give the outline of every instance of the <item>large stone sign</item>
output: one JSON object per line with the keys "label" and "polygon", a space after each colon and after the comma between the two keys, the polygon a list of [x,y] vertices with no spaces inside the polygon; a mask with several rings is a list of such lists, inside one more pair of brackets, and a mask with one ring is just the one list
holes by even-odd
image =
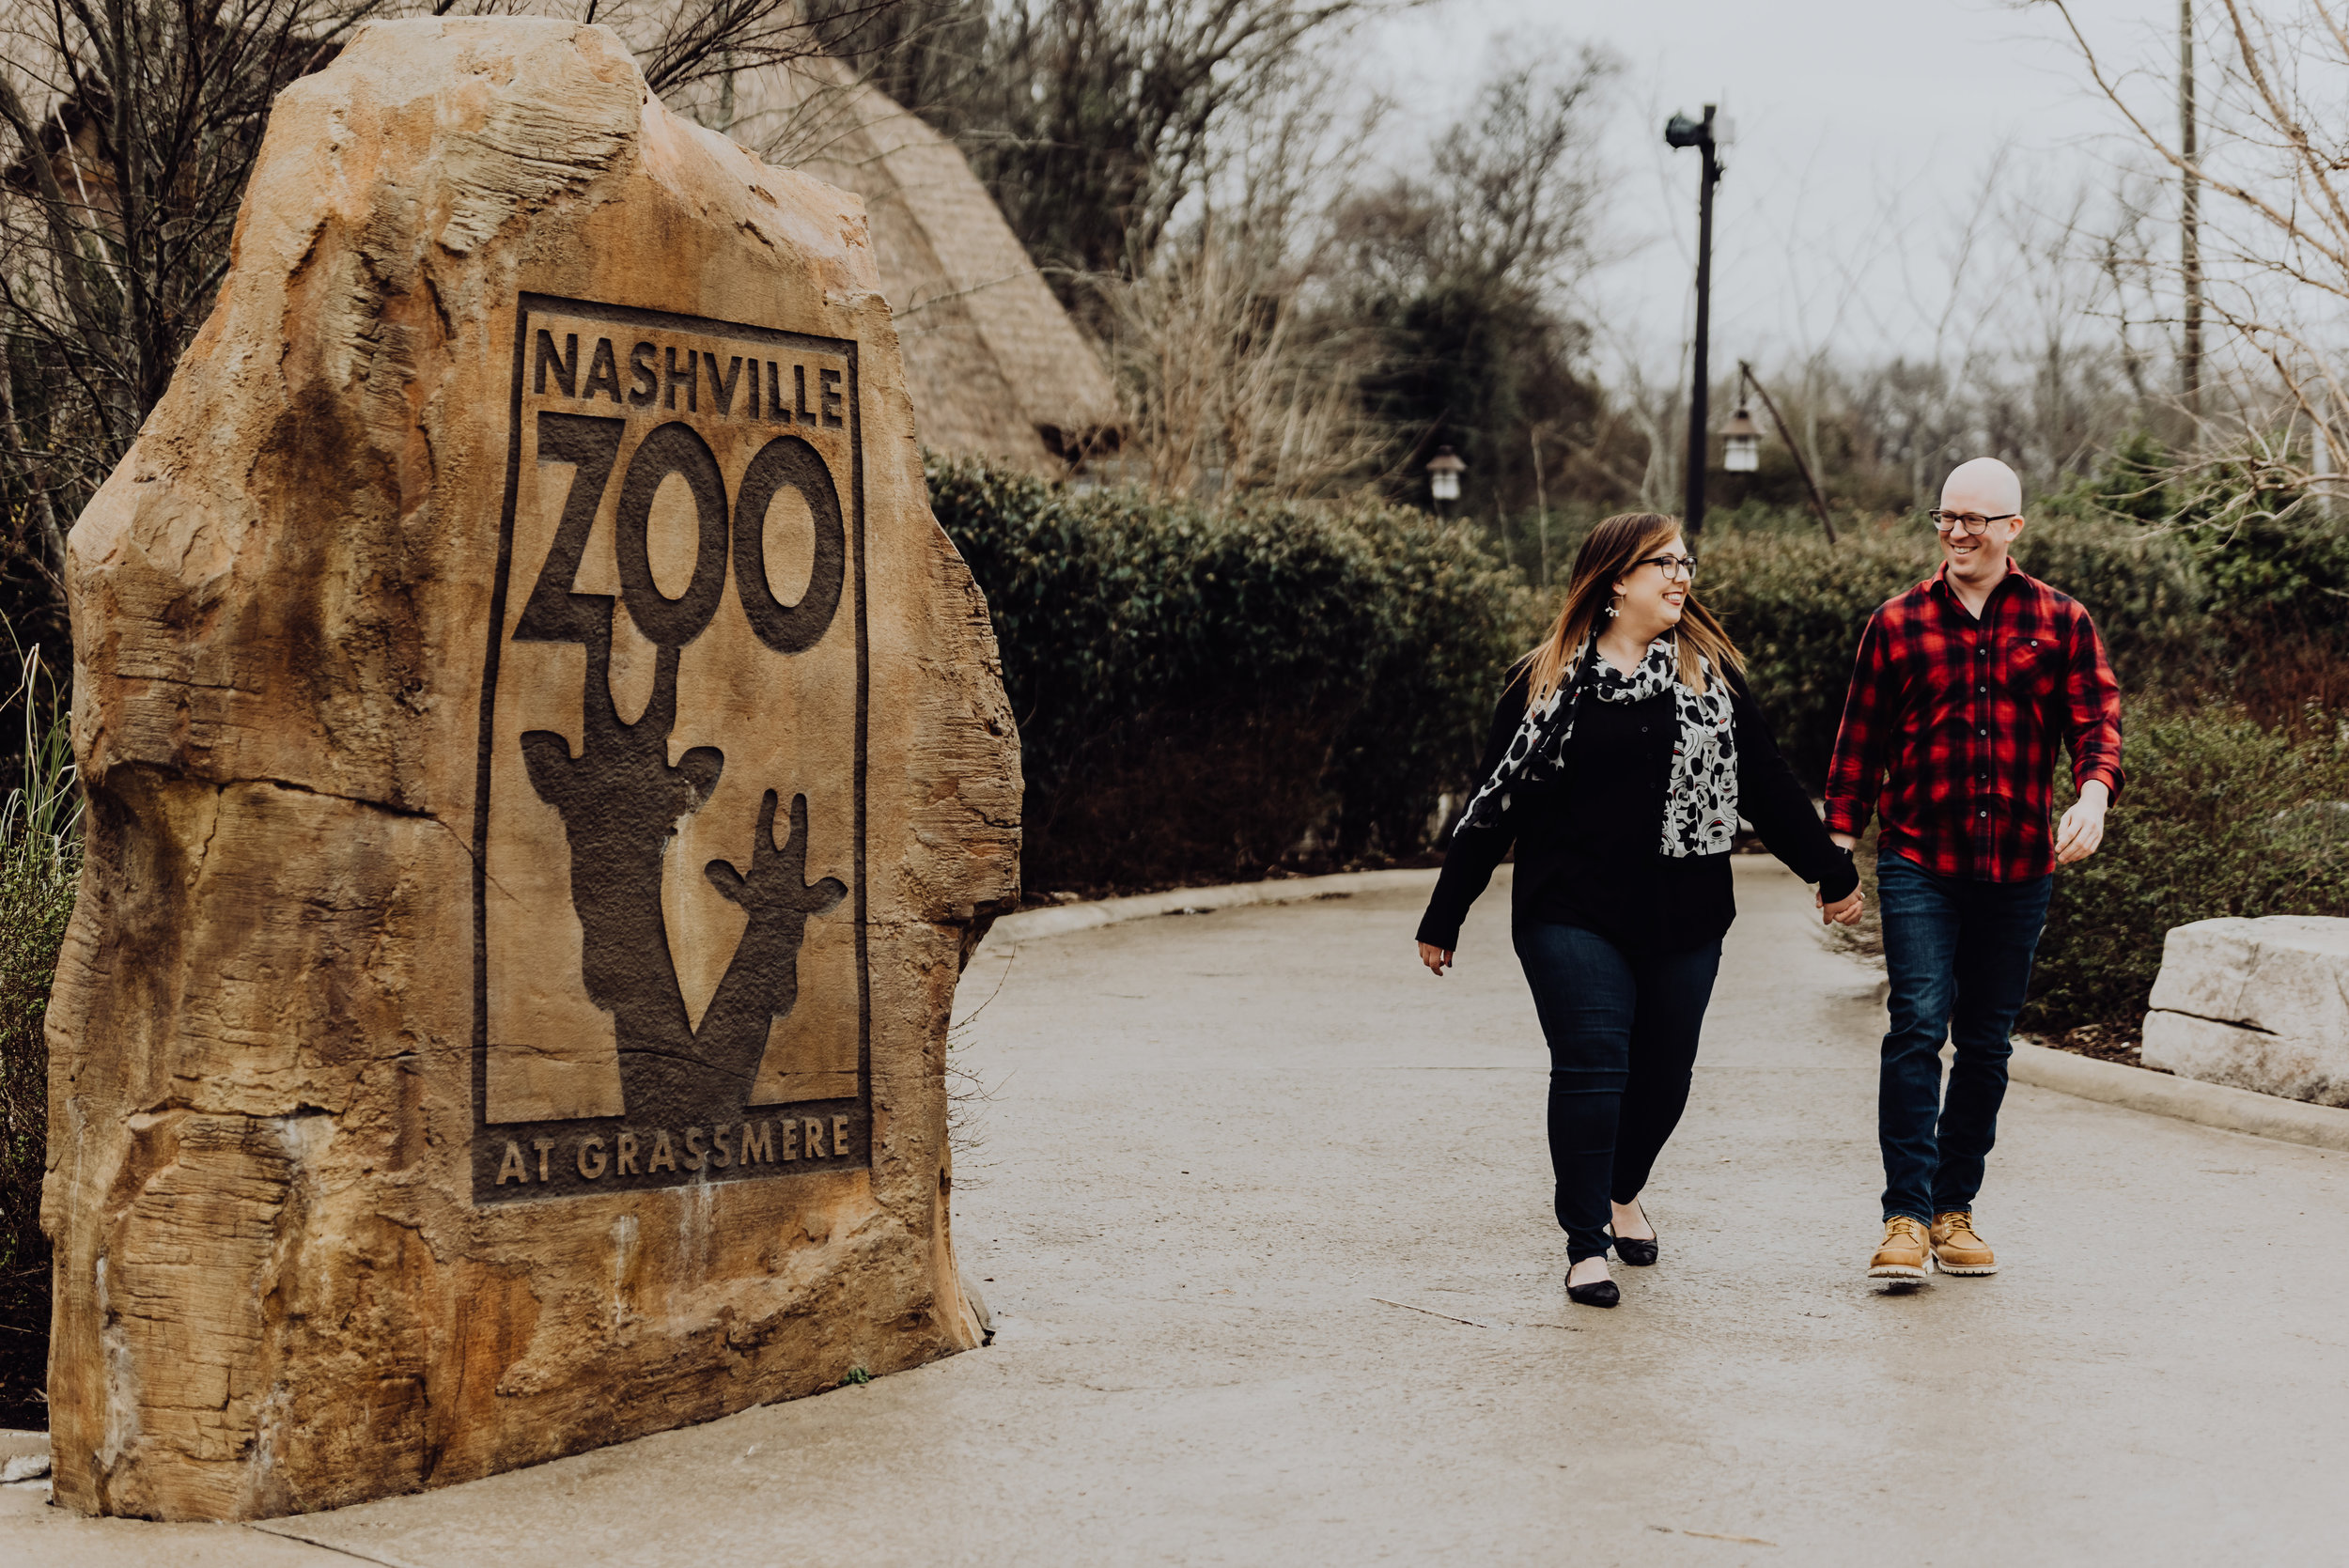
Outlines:
{"label": "large stone sign", "polygon": [[946,1013],[962,959],[1017,882],[1018,753],[983,601],[927,509],[900,362],[856,198],[757,160],[663,110],[610,31],[541,20],[378,23],[277,101],[219,303],[136,444],[71,533],[77,747],[89,794],[88,862],[51,1012],[52,1117],[44,1221],[57,1246],[51,1390],[56,1498],[79,1510],[179,1519],[268,1516],[461,1480],[927,1360],[978,1342],[951,1253],[942,1066]]}

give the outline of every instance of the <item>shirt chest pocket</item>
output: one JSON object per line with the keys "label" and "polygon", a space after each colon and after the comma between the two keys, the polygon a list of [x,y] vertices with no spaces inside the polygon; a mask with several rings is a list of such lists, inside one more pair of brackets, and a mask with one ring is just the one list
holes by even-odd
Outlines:
{"label": "shirt chest pocket", "polygon": [[2015,697],[2033,704],[2052,696],[2061,690],[2064,661],[2062,651],[2055,640],[2045,635],[2023,634],[2006,641],[1999,651],[2006,689]]}

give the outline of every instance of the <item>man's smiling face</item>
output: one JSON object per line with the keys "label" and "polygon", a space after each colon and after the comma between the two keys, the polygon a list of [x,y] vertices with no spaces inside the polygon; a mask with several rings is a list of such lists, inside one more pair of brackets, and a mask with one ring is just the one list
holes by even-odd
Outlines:
{"label": "man's smiling face", "polygon": [[[1938,534],[1948,575],[1970,585],[1994,585],[2007,571],[2010,546],[2024,527],[2019,479],[2008,466],[1993,458],[1976,458],[1957,467],[1944,484],[1939,504],[1943,512],[1961,514],[1965,524]],[[1995,519],[1983,533],[1967,532],[1979,520]]]}

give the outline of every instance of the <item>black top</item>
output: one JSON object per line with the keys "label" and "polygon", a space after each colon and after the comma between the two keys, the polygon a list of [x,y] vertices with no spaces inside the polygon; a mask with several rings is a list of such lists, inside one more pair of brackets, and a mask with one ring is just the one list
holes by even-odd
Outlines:
{"label": "black top", "polygon": [[[1729,853],[1670,857],[1659,848],[1679,719],[1671,691],[1634,703],[1582,701],[1559,778],[1512,787],[1510,807],[1496,823],[1455,833],[1417,939],[1454,950],[1467,912],[1514,843],[1517,850],[1512,920],[1572,924],[1602,935],[1629,954],[1669,953],[1710,944],[1724,936],[1735,914]],[[1859,881],[1849,852],[1836,846],[1778,750],[1766,721],[1741,681],[1731,679],[1739,809],[1772,853],[1833,903],[1848,896]],[[1495,711],[1476,784],[1481,785],[1501,760],[1525,714],[1530,660],[1514,668]]]}

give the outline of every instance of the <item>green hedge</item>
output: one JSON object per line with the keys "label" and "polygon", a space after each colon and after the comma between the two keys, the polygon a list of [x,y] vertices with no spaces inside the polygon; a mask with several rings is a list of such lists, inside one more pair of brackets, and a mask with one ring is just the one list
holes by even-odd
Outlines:
{"label": "green hedge", "polygon": [[[2059,870],[2025,1021],[2056,1032],[2087,1024],[2139,1025],[2161,959],[2165,933],[2174,926],[2217,916],[2307,914],[2349,917],[2349,735],[2333,723],[2291,730],[2265,727],[2230,709],[2176,710],[2132,704],[2124,757],[2128,780],[2121,802],[2109,813],[2106,843],[2090,860]],[[2059,790],[2059,812],[2072,800],[2068,785]]]}
{"label": "green hedge", "polygon": [[1026,880],[1032,889],[1102,888],[1257,875],[1315,844],[1324,862],[1419,849],[1437,798],[1464,784],[1501,673],[1532,637],[1529,597],[1469,526],[1443,523],[1409,508],[1169,503],[1128,489],[1083,492],[978,462],[931,463],[932,508],[987,593],[1021,733],[1026,781]]}

